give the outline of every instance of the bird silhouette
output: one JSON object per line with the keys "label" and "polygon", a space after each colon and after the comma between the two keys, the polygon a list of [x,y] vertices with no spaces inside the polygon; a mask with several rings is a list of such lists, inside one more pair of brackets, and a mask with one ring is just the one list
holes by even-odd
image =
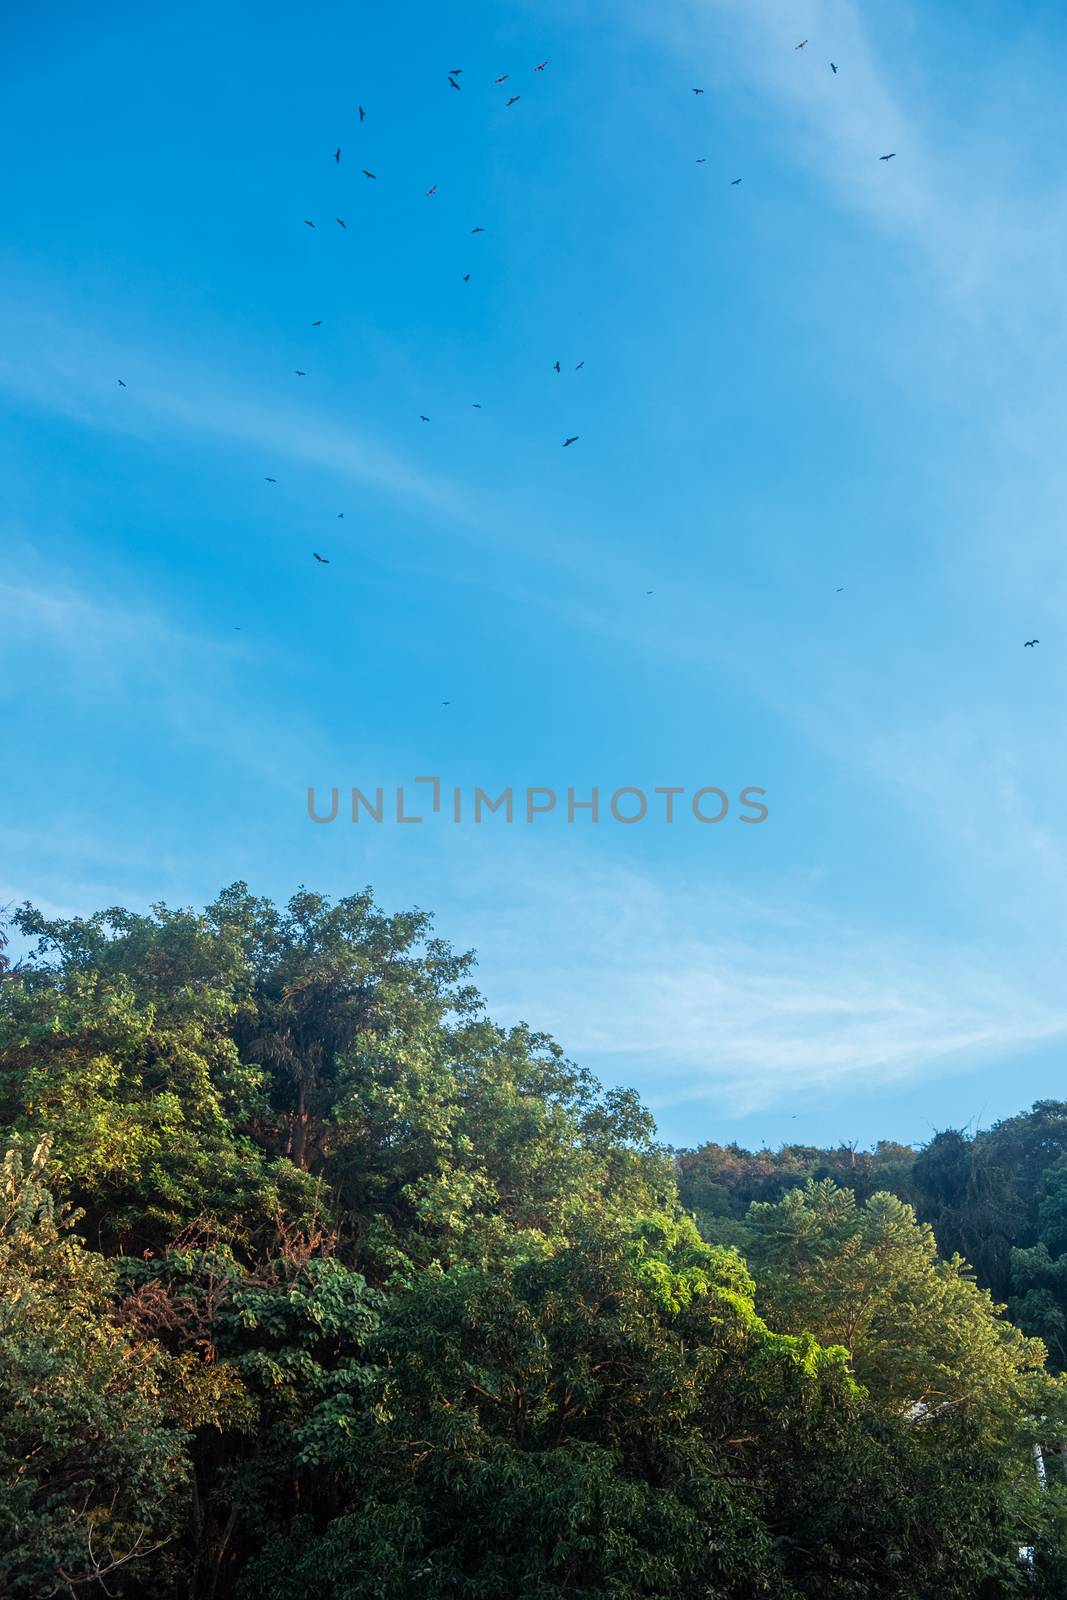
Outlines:
{"label": "bird silhouette", "polygon": [[836,65],[832,62],[830,63],[832,71],[835,75],[838,73],[838,69]]}
{"label": "bird silhouette", "polygon": [[496,85],[500,85],[506,81],[509,75],[505,74],[495,80]]}
{"label": "bird silhouette", "polygon": [[554,364],[554,369],[557,373],[561,373],[561,363],[557,360]]}
{"label": "bird silhouette", "polygon": [[320,319],[312,323],[312,327],[320,327],[322,324],[322,319]]}
{"label": "bird silhouette", "polygon": [[693,92],[695,96],[703,95],[705,91],[703,88],[698,88],[694,87],[691,92]]}
{"label": "bird silhouette", "polygon": [[359,119],[361,123],[365,120],[366,113],[362,105],[358,105],[358,111]]}
{"label": "bird silhouette", "polygon": [[127,387],[126,383],[123,380],[119,379],[117,381],[118,385],[122,387]]}
{"label": "bird silhouette", "polygon": [[518,102],[521,97],[518,95],[513,95],[506,101],[506,107],[509,107]]}
{"label": "bird silhouette", "polygon": [[837,590],[834,591],[837,593],[845,592],[844,591],[843,587],[835,589]]}
{"label": "bird silhouette", "polygon": [[344,517],[344,512],[337,514],[338,515],[338,519],[343,519]]}
{"label": "bird silhouette", "polygon": [[579,436],[571,436],[564,440],[563,447],[565,448],[578,441]]}
{"label": "bird silhouette", "polygon": [[472,403],[472,408],[481,409],[482,407],[480,403]]}
{"label": "bird silhouette", "polygon": [[268,483],[274,484],[278,481],[275,478],[267,476],[265,479]]}
{"label": "bird silhouette", "polygon": [[736,180],[732,180],[731,186],[735,186],[739,185],[743,179],[739,178]]}
{"label": "bird silhouette", "polygon": [[887,162],[895,157],[895,152],[883,155],[879,158],[882,161]]}
{"label": "bird silhouette", "polygon": [[305,376],[307,372],[297,369],[295,371],[295,375],[300,376]]}
{"label": "bird silhouette", "polygon": [[463,69],[450,69],[450,75],[457,77],[463,74],[462,73]]}
{"label": "bird silhouette", "polygon": [[463,281],[466,283],[470,281],[471,274],[468,273],[463,276]]}
{"label": "bird silhouette", "polygon": [[804,48],[809,41],[806,39],[802,41],[795,45],[795,50],[800,50]]}
{"label": "bird silhouette", "polygon": [[442,706],[450,706],[451,702],[448,700],[441,702]]}
{"label": "bird silhouette", "polygon": [[427,423],[430,421],[429,417],[424,415],[420,414],[420,420]]}
{"label": "bird silhouette", "polygon": [[430,188],[426,192],[427,197],[434,195],[437,191],[439,185],[435,184]]}
{"label": "bird silhouette", "polygon": [[1039,644],[1041,642],[1037,639],[1033,639],[1027,642],[1026,640],[1024,647],[1033,647]]}
{"label": "bird silhouette", "polygon": [[478,234],[486,231],[484,227],[479,226],[472,229],[471,232],[473,234]]}
{"label": "bird silhouette", "polygon": [[369,179],[376,179],[376,175],[372,172],[367,169],[362,169],[364,176]]}
{"label": "bird silhouette", "polygon": [[547,59],[536,65],[534,70],[539,72],[544,71],[548,64],[548,60]]}
{"label": "bird silhouette", "polygon": [[456,80],[453,74],[448,74],[448,80],[451,86],[455,90],[460,91],[461,87]]}
{"label": "bird silhouette", "polygon": [[339,146],[335,151],[334,155],[335,163],[339,164],[341,159],[341,149]]}
{"label": "bird silhouette", "polygon": [[335,220],[341,228],[346,230],[347,226],[345,220],[338,217]]}
{"label": "bird silhouette", "polygon": [[575,369],[576,371],[581,370],[584,368],[585,363],[584,359],[577,364]]}
{"label": "bird silhouette", "polygon": [[706,158],[696,158],[696,164],[703,164],[706,162]]}
{"label": "bird silhouette", "polygon": [[329,558],[325,558],[316,552],[313,552],[314,559],[321,564],[330,564]]}
{"label": "bird silhouette", "polygon": [[316,226],[314,222],[307,219],[303,219],[305,220],[305,225],[314,230]]}

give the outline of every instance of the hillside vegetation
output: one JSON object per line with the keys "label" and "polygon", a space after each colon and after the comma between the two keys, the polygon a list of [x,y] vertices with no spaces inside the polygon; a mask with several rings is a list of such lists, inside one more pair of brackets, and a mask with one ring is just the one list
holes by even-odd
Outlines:
{"label": "hillside vegetation", "polygon": [[[1066,1431],[1067,1106],[1050,1103],[974,1138],[942,1133],[923,1150],[745,1152],[713,1145],[672,1156],[633,1093],[603,1089],[542,1034],[493,1025],[470,982],[471,961],[436,938],[425,914],[383,915],[367,893],[335,902],[302,891],[281,909],[235,884],[204,910],[53,920],[25,907],[12,920],[34,953],[0,971],[0,1481],[0,1592],[5,1596],[378,1600],[774,1600],[1062,1595],[1067,1589],[1067,1488],[1054,1453]],[[1039,1484],[1033,1447],[1048,1451],[1048,1486]]]}

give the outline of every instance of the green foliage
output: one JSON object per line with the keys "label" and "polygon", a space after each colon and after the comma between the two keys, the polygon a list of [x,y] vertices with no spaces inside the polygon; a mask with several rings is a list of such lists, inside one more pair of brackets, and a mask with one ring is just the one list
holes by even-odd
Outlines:
{"label": "green foliage", "polygon": [[918,1222],[913,1209],[889,1193],[875,1194],[861,1207],[852,1192],[825,1180],[788,1193],[779,1204],[754,1203],[749,1214],[753,1239],[751,1257],[771,1323],[786,1329],[808,1328],[824,1343],[844,1346],[857,1379],[880,1401],[905,1414],[957,1407],[1000,1439],[1022,1416],[1040,1417],[1059,1404],[1060,1388],[1044,1376],[1045,1347],[1004,1320],[986,1290],[979,1289],[961,1257],[940,1258],[931,1226]]}
{"label": "green foliage", "polygon": [[[129,1565],[167,1549],[180,1516],[189,1469],[186,1431],[188,1374],[150,1342],[132,1340],[110,1315],[114,1273],[106,1261],[85,1249],[45,1187],[47,1143],[38,1146],[25,1170],[18,1146],[8,1151],[0,1177],[0,1591],[17,1597],[81,1592],[104,1580],[120,1591]],[[207,1383],[207,1410],[217,1414],[227,1403],[226,1378],[214,1372]]]}
{"label": "green foliage", "polygon": [[974,1134],[948,1128],[936,1134],[921,1151],[882,1141],[870,1152],[843,1145],[831,1151],[798,1145],[756,1152],[712,1144],[676,1153],[676,1169],[682,1202],[697,1215],[704,1237],[749,1249],[748,1208],[753,1201],[776,1203],[791,1189],[830,1178],[864,1202],[881,1189],[914,1206],[919,1219],[932,1225],[942,1257],[963,1256],[996,1302],[1006,1302],[1019,1327],[1045,1342],[1053,1371],[1067,1369],[1067,1102],[1040,1101],[1029,1111]]}
{"label": "green foliage", "polygon": [[1056,1592],[1065,1550],[1063,1496],[1038,1490],[1029,1448],[1065,1433],[1060,1387],[1041,1371],[1042,1348],[1006,1323],[960,1259],[939,1257],[932,1232],[888,1188],[974,1231],[1022,1152],[1046,1165],[1005,1203],[992,1259],[1011,1268],[1027,1328],[1062,1329],[1067,1198],[1056,1108],[1004,1125],[994,1150],[960,1136],[916,1157],[907,1147],[759,1152],[709,1145],[671,1160],[633,1093],[604,1090],[542,1034],[492,1025],[469,981],[471,961],[436,938],[425,913],[384,916],[365,892],[333,903],[303,890],[281,909],[235,884],[206,909],[49,920],[27,906],[14,919],[35,953],[0,976],[0,1211],[0,1592],[20,1597],[285,1600],[506,1600],[859,1600],[862,1596],[957,1600]]}

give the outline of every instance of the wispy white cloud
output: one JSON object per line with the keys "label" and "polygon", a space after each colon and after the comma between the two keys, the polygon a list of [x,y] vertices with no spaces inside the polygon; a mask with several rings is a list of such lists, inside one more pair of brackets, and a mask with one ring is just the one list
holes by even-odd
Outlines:
{"label": "wispy white cloud", "polygon": [[[453,899],[441,931],[481,950],[481,976],[496,1016],[549,1028],[579,1060],[640,1076],[659,1107],[706,1097],[743,1111],[785,1101],[801,1090],[865,1080],[904,1081],[937,1064],[944,1070],[1067,1033],[1067,1015],[1051,983],[1030,981],[978,946],[963,950],[918,929],[904,946],[857,913],[853,925],[832,925],[801,901],[770,908],[718,884],[704,896],[637,873],[604,870],[577,856],[567,872],[491,853]],[[1055,507],[1060,423],[1049,324],[1063,262],[1062,197],[1011,191],[1002,168],[978,177],[977,157],[988,152],[988,129],[977,126],[945,143],[944,109],[920,92],[923,76],[881,56],[861,7],[842,1],[674,0],[641,14],[640,24],[671,42],[721,93],[753,95],[771,109],[793,159],[865,223],[908,249],[951,314],[971,330],[995,327],[998,337],[987,356],[971,346],[961,386],[1007,359],[1034,363],[1023,392],[992,407],[989,424],[1045,481],[1046,509]],[[760,694],[836,766],[903,800],[921,822],[923,840],[949,839],[993,900],[1011,880],[1015,914],[1063,882],[1063,848],[1047,818],[1027,801],[1028,742],[965,705],[953,713],[950,693],[936,683],[889,709],[875,691],[891,667],[821,643],[806,651],[795,641],[774,687],[768,673],[744,686],[745,704]],[[320,467],[407,498],[491,540],[502,526],[514,541],[517,517],[462,484],[425,472],[368,434],[287,402],[270,405],[193,355],[147,350],[120,361],[137,406],[116,405],[117,341],[41,312],[29,299],[22,309],[38,319],[30,343],[53,354],[29,364],[9,342],[0,372],[8,391],[93,428],[232,441],[248,452]],[[552,605],[588,637],[596,631],[707,674],[744,668],[779,624],[741,596],[725,604],[710,630],[705,602],[681,605],[664,628],[644,627],[640,642],[604,598],[634,580],[623,556],[590,562],[590,544],[543,535],[524,540],[531,575],[539,564],[593,571],[597,588],[545,596],[534,578],[516,592],[528,605]],[[52,582],[0,587],[0,628],[9,640],[42,632],[56,649],[111,673],[163,674],[159,662],[203,661],[204,641],[190,639],[149,609],[124,611]],[[174,693],[175,727],[263,757],[277,771],[278,728],[266,740],[226,716],[216,679]],[[52,893],[86,909],[118,895],[93,887],[89,868]],[[441,872],[429,867],[418,899],[446,900]],[[306,732],[287,761],[291,771],[308,767]],[[1034,567],[1047,592],[1056,579],[1039,560]],[[227,653],[217,646],[208,654],[222,672]],[[1026,515],[1010,485],[1012,519]],[[1027,294],[1013,292],[1025,271]]]}
{"label": "wispy white cloud", "polygon": [[480,976],[496,1016],[525,1019],[556,1034],[575,1058],[615,1076],[637,1076],[654,1110],[697,1101],[713,1102],[738,1115],[836,1084],[904,1081],[930,1070],[961,1069],[984,1057],[1067,1035],[1067,1010],[1051,987],[1044,995],[973,950],[959,950],[929,933],[902,940],[831,922],[805,905],[760,903],[719,881],[703,895],[637,871],[609,870],[575,858],[564,872],[556,864],[511,861],[507,908],[492,889],[459,923],[476,931],[482,953]]}
{"label": "wispy white cloud", "polygon": [[[271,458],[309,463],[430,504],[449,515],[463,515],[465,500],[458,488],[417,469],[370,435],[353,426],[338,427],[327,415],[283,402],[270,403],[253,397],[249,390],[189,352],[144,346],[132,357],[117,333],[110,338],[103,324],[90,329],[41,304],[31,293],[18,296],[19,337],[0,357],[0,384],[27,401],[89,427],[139,436],[178,431],[249,446]],[[117,388],[114,372],[122,369],[127,394]]]}
{"label": "wispy white cloud", "polygon": [[[0,388],[19,401],[93,430],[147,440],[173,451],[185,439],[238,448],[246,454],[256,475],[280,466],[312,468],[389,495],[448,526],[451,538],[449,578],[519,593],[512,580],[480,560],[488,550],[509,559],[520,540],[533,581],[526,593],[551,604],[548,594],[537,596],[536,573],[567,574],[579,581],[588,578],[590,539],[579,540],[478,483],[427,471],[364,425],[336,421],[336,403],[318,403],[305,391],[300,405],[256,393],[256,380],[202,348],[175,348],[169,336],[143,338],[131,355],[127,335],[114,326],[110,306],[93,325],[63,312],[61,292],[46,299],[31,286],[8,289],[8,314],[17,331],[0,352]],[[637,587],[637,574],[616,550],[613,557],[619,586]],[[439,559],[431,547],[418,558],[419,570],[432,572]],[[469,553],[465,562],[453,547],[458,537]],[[122,371],[127,389],[118,390],[114,373]]]}
{"label": "wispy white cloud", "polygon": [[[1021,126],[1017,96],[1004,99],[1004,60],[989,59],[989,85],[971,98],[964,120],[937,90],[936,61],[923,61],[921,16],[902,3],[877,20],[854,0],[807,0],[799,8],[790,0],[672,0],[667,6],[631,12],[631,22],[700,68],[735,107],[747,96],[773,109],[776,135],[796,166],[820,178],[836,198],[887,236],[906,244],[934,270],[956,313],[982,321],[993,312],[1002,329],[1034,327],[1034,296],[1051,304],[1067,254],[1063,225],[1067,190],[1020,180],[1019,150],[1011,148]],[[1028,271],[1027,296],[1018,296],[1020,271]],[[793,47],[807,37],[803,52]]]}
{"label": "wispy white cloud", "polygon": [[21,548],[31,571],[29,581],[0,581],[0,699],[21,699],[26,664],[52,684],[51,715],[57,721],[68,714],[98,728],[103,753],[116,720],[130,733],[141,727],[146,746],[169,753],[169,759],[193,764],[205,751],[223,759],[231,770],[273,791],[288,787],[279,774],[300,770],[314,741],[307,730],[284,725],[269,707],[250,709],[240,691],[240,678],[256,655],[256,645],[228,642],[178,627],[160,608],[95,592],[53,559],[48,573],[21,529],[5,529],[8,549]]}

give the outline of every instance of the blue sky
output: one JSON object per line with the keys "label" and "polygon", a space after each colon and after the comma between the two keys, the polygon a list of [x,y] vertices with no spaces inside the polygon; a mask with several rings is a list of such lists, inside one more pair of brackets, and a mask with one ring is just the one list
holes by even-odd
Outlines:
{"label": "blue sky", "polygon": [[[656,7],[593,3],[293,9],[260,4],[37,8],[15,20],[0,111],[4,142],[0,692],[3,712],[0,897],[67,910],[200,902],[237,877],[281,898],[302,882],[336,895],[372,883],[382,906],[432,908],[443,936],[479,951],[479,978],[495,1017],[543,1026],[607,1081],[636,1084],[671,1141],[926,1138],[933,1127],[991,1119],[1063,1089],[1064,707],[1065,262],[1064,107],[1057,74],[1067,35],[1060,8],[983,3],[863,8],[846,0],[662,0]],[[305,815],[306,788],[394,787],[430,772],[461,788],[763,787],[765,825],[580,822],[314,826]]]}

